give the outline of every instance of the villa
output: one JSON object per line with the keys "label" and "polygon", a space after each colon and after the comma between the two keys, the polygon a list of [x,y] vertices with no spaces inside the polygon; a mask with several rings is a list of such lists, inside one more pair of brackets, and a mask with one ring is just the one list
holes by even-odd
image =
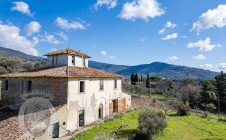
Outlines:
{"label": "villa", "polygon": [[65,106],[59,110],[59,117],[50,122],[50,125],[54,124],[55,128],[50,126],[48,131],[51,138],[56,138],[62,136],[64,131],[60,126],[64,127],[67,130],[73,131],[79,129],[79,128],[105,118],[113,115],[119,112],[125,111],[131,107],[131,96],[123,93],[121,88],[122,76],[103,71],[90,68],[88,66],[90,56],[74,50],[72,49],[65,49],[56,51],[46,54],[48,62],[48,67],[41,69],[28,72],[15,73],[0,75],[0,84],[2,88],[0,88],[0,104],[5,106],[22,104],[23,100],[22,97],[28,93],[31,93],[37,91],[45,91],[42,93],[48,93],[51,97],[50,103],[55,107],[60,106]]}

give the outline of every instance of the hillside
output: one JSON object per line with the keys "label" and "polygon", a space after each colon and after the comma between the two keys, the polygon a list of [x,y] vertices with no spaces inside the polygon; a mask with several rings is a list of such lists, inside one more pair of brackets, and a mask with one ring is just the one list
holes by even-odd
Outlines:
{"label": "hillside", "polygon": [[[148,73],[151,75],[155,75],[160,76],[166,78],[180,80],[178,79],[190,78],[202,80],[205,79],[210,79],[214,78],[217,74],[217,72],[195,68],[183,66],[174,65],[165,63],[158,62],[154,62],[149,64],[144,64],[135,66],[119,65],[110,64],[93,61],[89,61],[89,66],[93,68],[102,70],[118,74],[129,77],[131,73],[135,72],[141,74],[145,75]],[[28,55],[18,51],[10,49],[0,47],[0,55],[2,55],[6,57],[18,57],[28,61],[38,61],[42,60],[45,61],[45,58]],[[12,59],[14,58],[9,58]]]}
{"label": "hillside", "polygon": [[214,78],[217,74],[217,72],[206,70],[190,67],[174,65],[165,63],[157,62],[152,62],[154,63],[140,65],[134,66],[132,66],[127,69],[121,70],[116,73],[121,75],[128,76],[133,72],[139,73],[145,75],[148,73],[151,75],[157,75],[166,78],[173,79],[177,79],[177,80],[186,78],[199,79],[201,80],[206,79],[210,79]]}
{"label": "hillside", "polygon": [[6,48],[2,47],[0,47],[0,55],[6,56],[10,56],[17,57],[30,61],[39,61],[44,59],[42,57],[38,57],[26,54],[22,52]]}
{"label": "hillside", "polygon": [[145,76],[148,72],[151,75],[160,76],[166,78],[180,80],[180,79],[189,78],[197,79],[201,80],[206,79],[213,79],[217,74],[217,72],[195,68],[191,67],[174,65],[160,62],[155,62],[148,64],[144,64],[135,66],[117,65],[102,63],[94,61],[90,61],[89,66],[94,68],[103,70],[115,73],[128,77],[134,72],[141,74]]}

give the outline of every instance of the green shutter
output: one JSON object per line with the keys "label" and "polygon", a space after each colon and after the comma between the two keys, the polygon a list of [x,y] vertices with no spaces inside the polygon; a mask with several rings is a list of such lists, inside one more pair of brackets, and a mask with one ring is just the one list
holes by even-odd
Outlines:
{"label": "green shutter", "polygon": [[1,101],[2,91],[2,81],[0,81],[0,99]]}

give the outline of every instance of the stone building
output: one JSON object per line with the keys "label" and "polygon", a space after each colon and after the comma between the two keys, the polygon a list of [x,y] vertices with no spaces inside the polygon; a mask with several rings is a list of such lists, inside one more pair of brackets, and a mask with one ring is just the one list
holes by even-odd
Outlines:
{"label": "stone building", "polygon": [[[55,128],[49,126],[47,135],[52,137],[60,137],[65,130],[61,129],[60,125],[67,130],[74,131],[84,126],[113,115],[116,113],[124,111],[131,107],[131,97],[128,95],[122,92],[121,86],[122,76],[95,69],[88,67],[88,60],[90,56],[71,49],[64,49],[46,54],[48,62],[48,67],[42,69],[29,72],[14,73],[2,75],[0,75],[0,104],[5,106],[14,105],[22,105],[26,96],[30,96],[30,93],[42,92],[43,96],[48,96],[51,103],[54,107],[61,106],[59,116],[54,119],[51,119],[50,125],[54,124]],[[57,132],[59,134],[53,134],[53,132]]]}

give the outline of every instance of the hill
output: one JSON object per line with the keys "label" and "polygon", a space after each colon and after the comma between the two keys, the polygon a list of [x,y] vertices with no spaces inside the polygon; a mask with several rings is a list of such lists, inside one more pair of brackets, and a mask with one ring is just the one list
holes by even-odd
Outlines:
{"label": "hill", "polygon": [[132,66],[127,69],[121,70],[116,73],[121,75],[128,76],[133,72],[139,73],[145,75],[148,73],[151,75],[160,76],[166,78],[177,80],[183,79],[185,78],[200,79],[198,80],[208,79],[212,79],[219,73],[215,72],[191,67],[174,65],[160,62],[152,62],[154,63],[140,65],[134,66]]}
{"label": "hill", "polygon": [[6,48],[2,47],[0,47],[0,55],[6,56],[10,56],[17,57],[30,61],[40,61],[44,59],[45,58],[39,57],[38,57],[26,54],[22,52]]}
{"label": "hill", "polygon": [[[207,79],[212,79],[219,73],[215,72],[191,67],[174,65],[160,62],[154,62],[149,64],[145,64],[133,66],[121,65],[117,65],[93,61],[89,60],[89,66],[93,68],[102,70],[122,75],[128,77],[134,72],[141,74],[145,76],[148,72],[150,75],[159,76],[175,80],[178,80],[186,78],[191,78],[200,80]],[[2,55],[6,57],[12,57],[9,59],[13,59],[12,56],[15,57],[21,58],[27,61],[46,61],[46,59],[42,57],[38,57],[30,55],[14,50],[1,47],[0,48],[0,55]]]}

